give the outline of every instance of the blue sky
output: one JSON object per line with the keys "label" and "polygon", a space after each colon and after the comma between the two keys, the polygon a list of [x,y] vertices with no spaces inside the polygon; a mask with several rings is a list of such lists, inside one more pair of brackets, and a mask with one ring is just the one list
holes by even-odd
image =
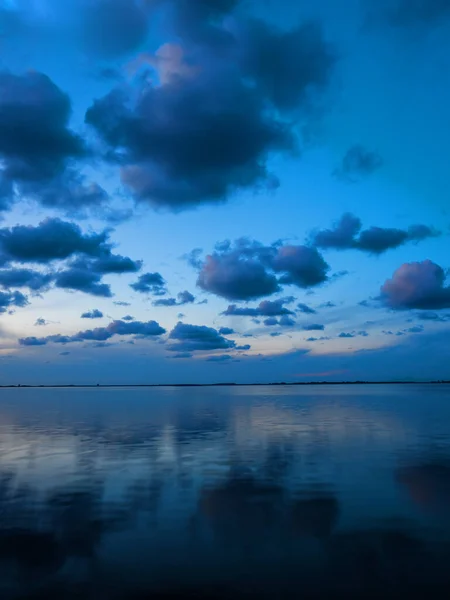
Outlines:
{"label": "blue sky", "polygon": [[19,0],[0,3],[0,259],[0,383],[163,383],[231,381],[248,382],[360,379],[450,379],[448,337],[450,315],[448,191],[450,187],[449,0],[321,1],[302,7],[288,2],[225,0],[71,0],[63,5],[55,0]]}

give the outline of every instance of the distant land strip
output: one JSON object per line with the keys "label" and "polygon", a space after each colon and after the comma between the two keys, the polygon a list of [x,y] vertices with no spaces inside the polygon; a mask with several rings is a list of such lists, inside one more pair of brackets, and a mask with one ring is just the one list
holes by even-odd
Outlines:
{"label": "distant land strip", "polygon": [[207,383],[193,383],[151,384],[56,384],[50,385],[46,384],[34,385],[21,384],[13,385],[0,385],[0,389],[23,388],[147,388],[170,387],[225,387],[229,386],[238,387],[261,386],[311,386],[334,385],[415,385],[423,384],[432,385],[445,385],[450,384],[450,380],[430,380],[422,381],[400,380],[392,381],[330,381],[286,382],[256,383],[241,383],[229,382]]}

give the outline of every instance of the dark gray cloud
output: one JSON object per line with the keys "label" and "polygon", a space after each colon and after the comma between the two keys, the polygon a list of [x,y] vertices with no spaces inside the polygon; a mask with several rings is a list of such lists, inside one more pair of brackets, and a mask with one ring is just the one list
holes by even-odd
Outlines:
{"label": "dark gray cloud", "polygon": [[421,320],[429,321],[442,322],[446,322],[450,320],[450,316],[449,314],[443,315],[441,315],[435,312],[421,312],[423,313],[418,313],[417,318]]}
{"label": "dark gray cloud", "polygon": [[76,343],[87,341],[104,342],[116,335],[121,336],[135,335],[141,338],[148,338],[157,337],[163,335],[167,331],[154,321],[142,322],[139,321],[127,322],[118,320],[110,323],[107,327],[103,327],[82,331],[70,336],[56,334],[41,338],[31,337],[19,339],[19,344],[24,346],[41,345],[45,345],[49,343],[63,344]]}
{"label": "dark gray cloud", "polygon": [[291,315],[294,313],[283,305],[287,303],[292,302],[293,298],[289,297],[272,301],[267,300],[263,301],[255,308],[245,307],[239,307],[235,305],[231,305],[221,314],[231,316],[253,316],[251,317],[264,316],[268,317],[272,316]]}
{"label": "dark gray cloud", "polygon": [[295,320],[290,317],[286,315],[283,315],[279,320],[279,325],[283,327],[292,327],[296,325],[296,324]]}
{"label": "dark gray cloud", "polygon": [[354,182],[373,173],[383,165],[383,159],[378,153],[368,150],[361,145],[354,145],[348,149],[342,160],[338,168],[333,172],[334,176],[348,182]]}
{"label": "dark gray cloud", "polygon": [[230,355],[226,354],[223,355],[211,356],[206,359],[209,362],[225,362],[231,360],[233,360],[234,357]]}
{"label": "dark gray cloud", "polygon": [[176,300],[175,298],[159,299],[154,301],[152,305],[159,307],[168,307],[179,306],[192,303],[195,301],[195,297],[191,293],[187,291],[183,291],[178,294]]}
{"label": "dark gray cloud", "polygon": [[84,234],[77,224],[54,218],[47,218],[36,226],[29,226],[17,225],[12,228],[0,228],[0,249],[5,258],[20,262],[26,262],[47,263],[54,260],[63,260],[77,254],[81,254],[93,257],[109,257],[111,252],[111,245],[108,240],[109,234],[106,230],[98,234]]}
{"label": "dark gray cloud", "polygon": [[192,358],[193,356],[193,354],[189,352],[180,352],[182,353],[178,353],[171,356],[168,358],[175,359],[185,359]]}
{"label": "dark gray cloud", "polygon": [[215,350],[236,348],[235,342],[227,339],[215,329],[209,327],[186,324],[178,322],[169,335],[169,339],[175,341],[167,346],[169,351],[182,352],[210,351]]}
{"label": "dark gray cloud", "polygon": [[347,212],[336,222],[332,228],[316,231],[311,237],[311,241],[315,246],[326,249],[346,250],[354,249],[378,255],[388,250],[399,247],[409,242],[416,243],[426,239],[440,235],[439,231],[424,225],[414,225],[405,230],[394,228],[384,228],[373,226],[361,232],[362,224],[359,218]]}
{"label": "dark gray cloud", "polygon": [[419,326],[413,326],[404,330],[405,333],[420,333],[424,332],[424,327],[421,325],[417,325]]}
{"label": "dark gray cloud", "polygon": [[0,313],[4,313],[11,307],[23,307],[27,305],[28,301],[27,297],[20,292],[16,291],[12,292],[0,292]]}
{"label": "dark gray cloud", "polygon": [[49,324],[44,318],[41,317],[37,319],[34,324],[36,326],[45,326]]}
{"label": "dark gray cloud", "polygon": [[44,74],[34,71],[29,71],[22,76],[18,76],[5,71],[0,74],[0,155],[4,163],[3,172],[4,176],[13,181],[39,181],[51,179],[61,171],[69,159],[84,156],[86,152],[83,141],[69,129],[68,124],[71,112],[70,98],[65,94]]}
{"label": "dark gray cloud", "polygon": [[337,336],[340,338],[354,338],[356,334],[347,332],[342,332]]}
{"label": "dark gray cloud", "polygon": [[132,305],[128,302],[122,301],[114,301],[113,304],[117,306],[120,306],[127,307]]}
{"label": "dark gray cloud", "polygon": [[326,327],[322,324],[307,324],[309,325],[305,325],[301,328],[305,331],[323,331],[325,328]]}
{"label": "dark gray cloud", "polygon": [[320,254],[316,249],[305,246],[297,246],[288,245],[279,247],[273,259],[271,265],[275,272],[279,273],[283,273],[279,281],[284,284],[292,284],[302,288],[309,288],[320,284],[326,281],[327,277],[328,265]]}
{"label": "dark gray cloud", "polygon": [[[177,43],[165,45],[155,54],[141,55],[142,63],[147,65],[147,74],[142,76],[141,90],[117,88],[94,102],[86,114],[86,121],[98,134],[109,149],[108,157],[116,161],[120,158],[123,182],[139,200],[145,200],[156,206],[178,211],[200,203],[224,201],[237,190],[265,186],[272,187],[278,183],[267,167],[269,157],[276,152],[290,152],[296,149],[301,126],[310,118],[317,94],[326,88],[335,61],[334,56],[317,25],[300,25],[288,31],[277,30],[263,21],[241,17],[231,27],[223,23],[224,12],[205,10],[206,2],[182,2],[171,3]],[[160,85],[149,85],[155,69]],[[296,119],[289,118],[294,111]]]}
{"label": "dark gray cloud", "polygon": [[278,319],[274,317],[269,317],[263,321],[264,325],[268,327],[273,326],[275,326],[279,324]]}
{"label": "dark gray cloud", "polygon": [[47,342],[46,342],[45,338],[39,338],[32,336],[29,337],[20,339],[19,341],[21,345],[26,346],[41,346],[46,345]]}
{"label": "dark gray cloud", "polygon": [[55,287],[69,290],[78,291],[92,295],[102,297],[112,297],[110,285],[101,282],[101,275],[90,270],[77,268],[69,268],[66,270],[60,271],[55,278]]}
{"label": "dark gray cloud", "polygon": [[136,318],[130,315],[123,316],[121,320],[126,321],[134,321],[135,319]]}
{"label": "dark gray cloud", "polygon": [[130,285],[131,288],[138,292],[156,295],[163,295],[167,292],[166,287],[166,283],[164,279],[159,273],[155,272],[156,273],[146,273],[139,276],[138,281],[131,284]]}
{"label": "dark gray cloud", "polygon": [[247,344],[243,344],[245,345],[237,345],[235,349],[239,351],[247,351],[251,349],[251,345]]}
{"label": "dark gray cloud", "polygon": [[405,263],[394,272],[393,277],[385,282],[381,289],[380,298],[385,305],[396,310],[418,309],[425,310],[436,310],[450,308],[450,286],[445,286],[446,276],[443,268],[429,260],[419,262]]}
{"label": "dark gray cloud", "polygon": [[312,287],[323,283],[327,278],[328,265],[316,249],[305,246],[282,245],[278,243],[268,246],[264,246],[256,241],[243,238],[238,240],[232,245],[227,245],[224,250],[215,252],[207,257],[201,265],[197,283],[201,288],[212,293],[230,300],[250,300],[274,294],[280,290],[282,284],[287,285],[292,284],[304,288]]}
{"label": "dark gray cloud", "polygon": [[306,314],[316,314],[317,311],[307,305],[303,303],[299,303],[297,306],[298,311],[303,313]]}
{"label": "dark gray cloud", "polygon": [[235,333],[235,332],[232,328],[226,327],[221,327],[219,330],[219,334],[222,335],[230,335]]}
{"label": "dark gray cloud", "polygon": [[328,301],[319,305],[319,308],[333,308],[337,306],[336,304],[330,301]]}
{"label": "dark gray cloud", "polygon": [[92,310],[81,314],[81,318],[84,319],[96,319],[103,318],[103,313],[98,309],[94,309]]}
{"label": "dark gray cloud", "polygon": [[[71,103],[69,97],[52,82],[50,78],[39,72],[30,70],[23,75],[16,75],[6,71],[0,72],[0,158],[2,162],[2,208],[8,208],[14,201],[23,197],[30,197],[45,206],[74,212],[87,207],[98,208],[109,199],[106,193],[97,183],[88,182],[78,167],[82,159],[86,159],[89,153],[83,140],[68,127],[71,113]],[[9,189],[8,196],[3,192]]]}
{"label": "dark gray cloud", "polygon": [[310,337],[305,340],[308,342],[325,341],[330,340],[330,338],[325,336],[322,336],[318,338],[314,337]]}
{"label": "dark gray cloud", "polygon": [[177,300],[174,298],[161,298],[163,299],[158,299],[153,302],[153,306],[158,307],[173,307],[178,305]]}
{"label": "dark gray cloud", "polygon": [[110,254],[89,262],[87,267],[99,273],[107,274],[137,273],[142,267],[142,261],[140,260],[135,261],[130,258],[119,255]]}
{"label": "dark gray cloud", "polygon": [[43,273],[29,269],[12,268],[8,269],[0,269],[0,286],[6,289],[13,288],[22,288],[26,287],[35,292],[47,290],[53,279],[53,275],[48,273]]}
{"label": "dark gray cloud", "polygon": [[258,258],[242,257],[239,252],[233,252],[220,254],[216,253],[207,256],[198,277],[197,284],[204,290],[225,298],[229,300],[249,300],[271,295],[280,290],[279,284],[275,275],[268,272]]}

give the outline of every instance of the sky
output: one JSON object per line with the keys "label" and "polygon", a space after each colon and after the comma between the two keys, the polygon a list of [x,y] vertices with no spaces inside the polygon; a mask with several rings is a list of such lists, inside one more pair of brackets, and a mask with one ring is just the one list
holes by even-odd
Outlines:
{"label": "sky", "polygon": [[0,0],[0,384],[110,384],[376,380],[450,379],[449,191],[450,187],[450,0],[318,0],[314,3],[283,0],[9,0]]}

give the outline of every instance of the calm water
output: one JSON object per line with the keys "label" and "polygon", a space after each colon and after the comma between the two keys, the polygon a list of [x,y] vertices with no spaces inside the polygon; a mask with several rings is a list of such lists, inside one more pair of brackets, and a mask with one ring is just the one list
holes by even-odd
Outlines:
{"label": "calm water", "polygon": [[0,596],[3,600],[33,598],[137,599],[167,597],[260,598],[379,597],[400,597],[413,591],[445,598],[450,589],[450,386],[388,386],[262,387],[213,388],[0,390]]}

